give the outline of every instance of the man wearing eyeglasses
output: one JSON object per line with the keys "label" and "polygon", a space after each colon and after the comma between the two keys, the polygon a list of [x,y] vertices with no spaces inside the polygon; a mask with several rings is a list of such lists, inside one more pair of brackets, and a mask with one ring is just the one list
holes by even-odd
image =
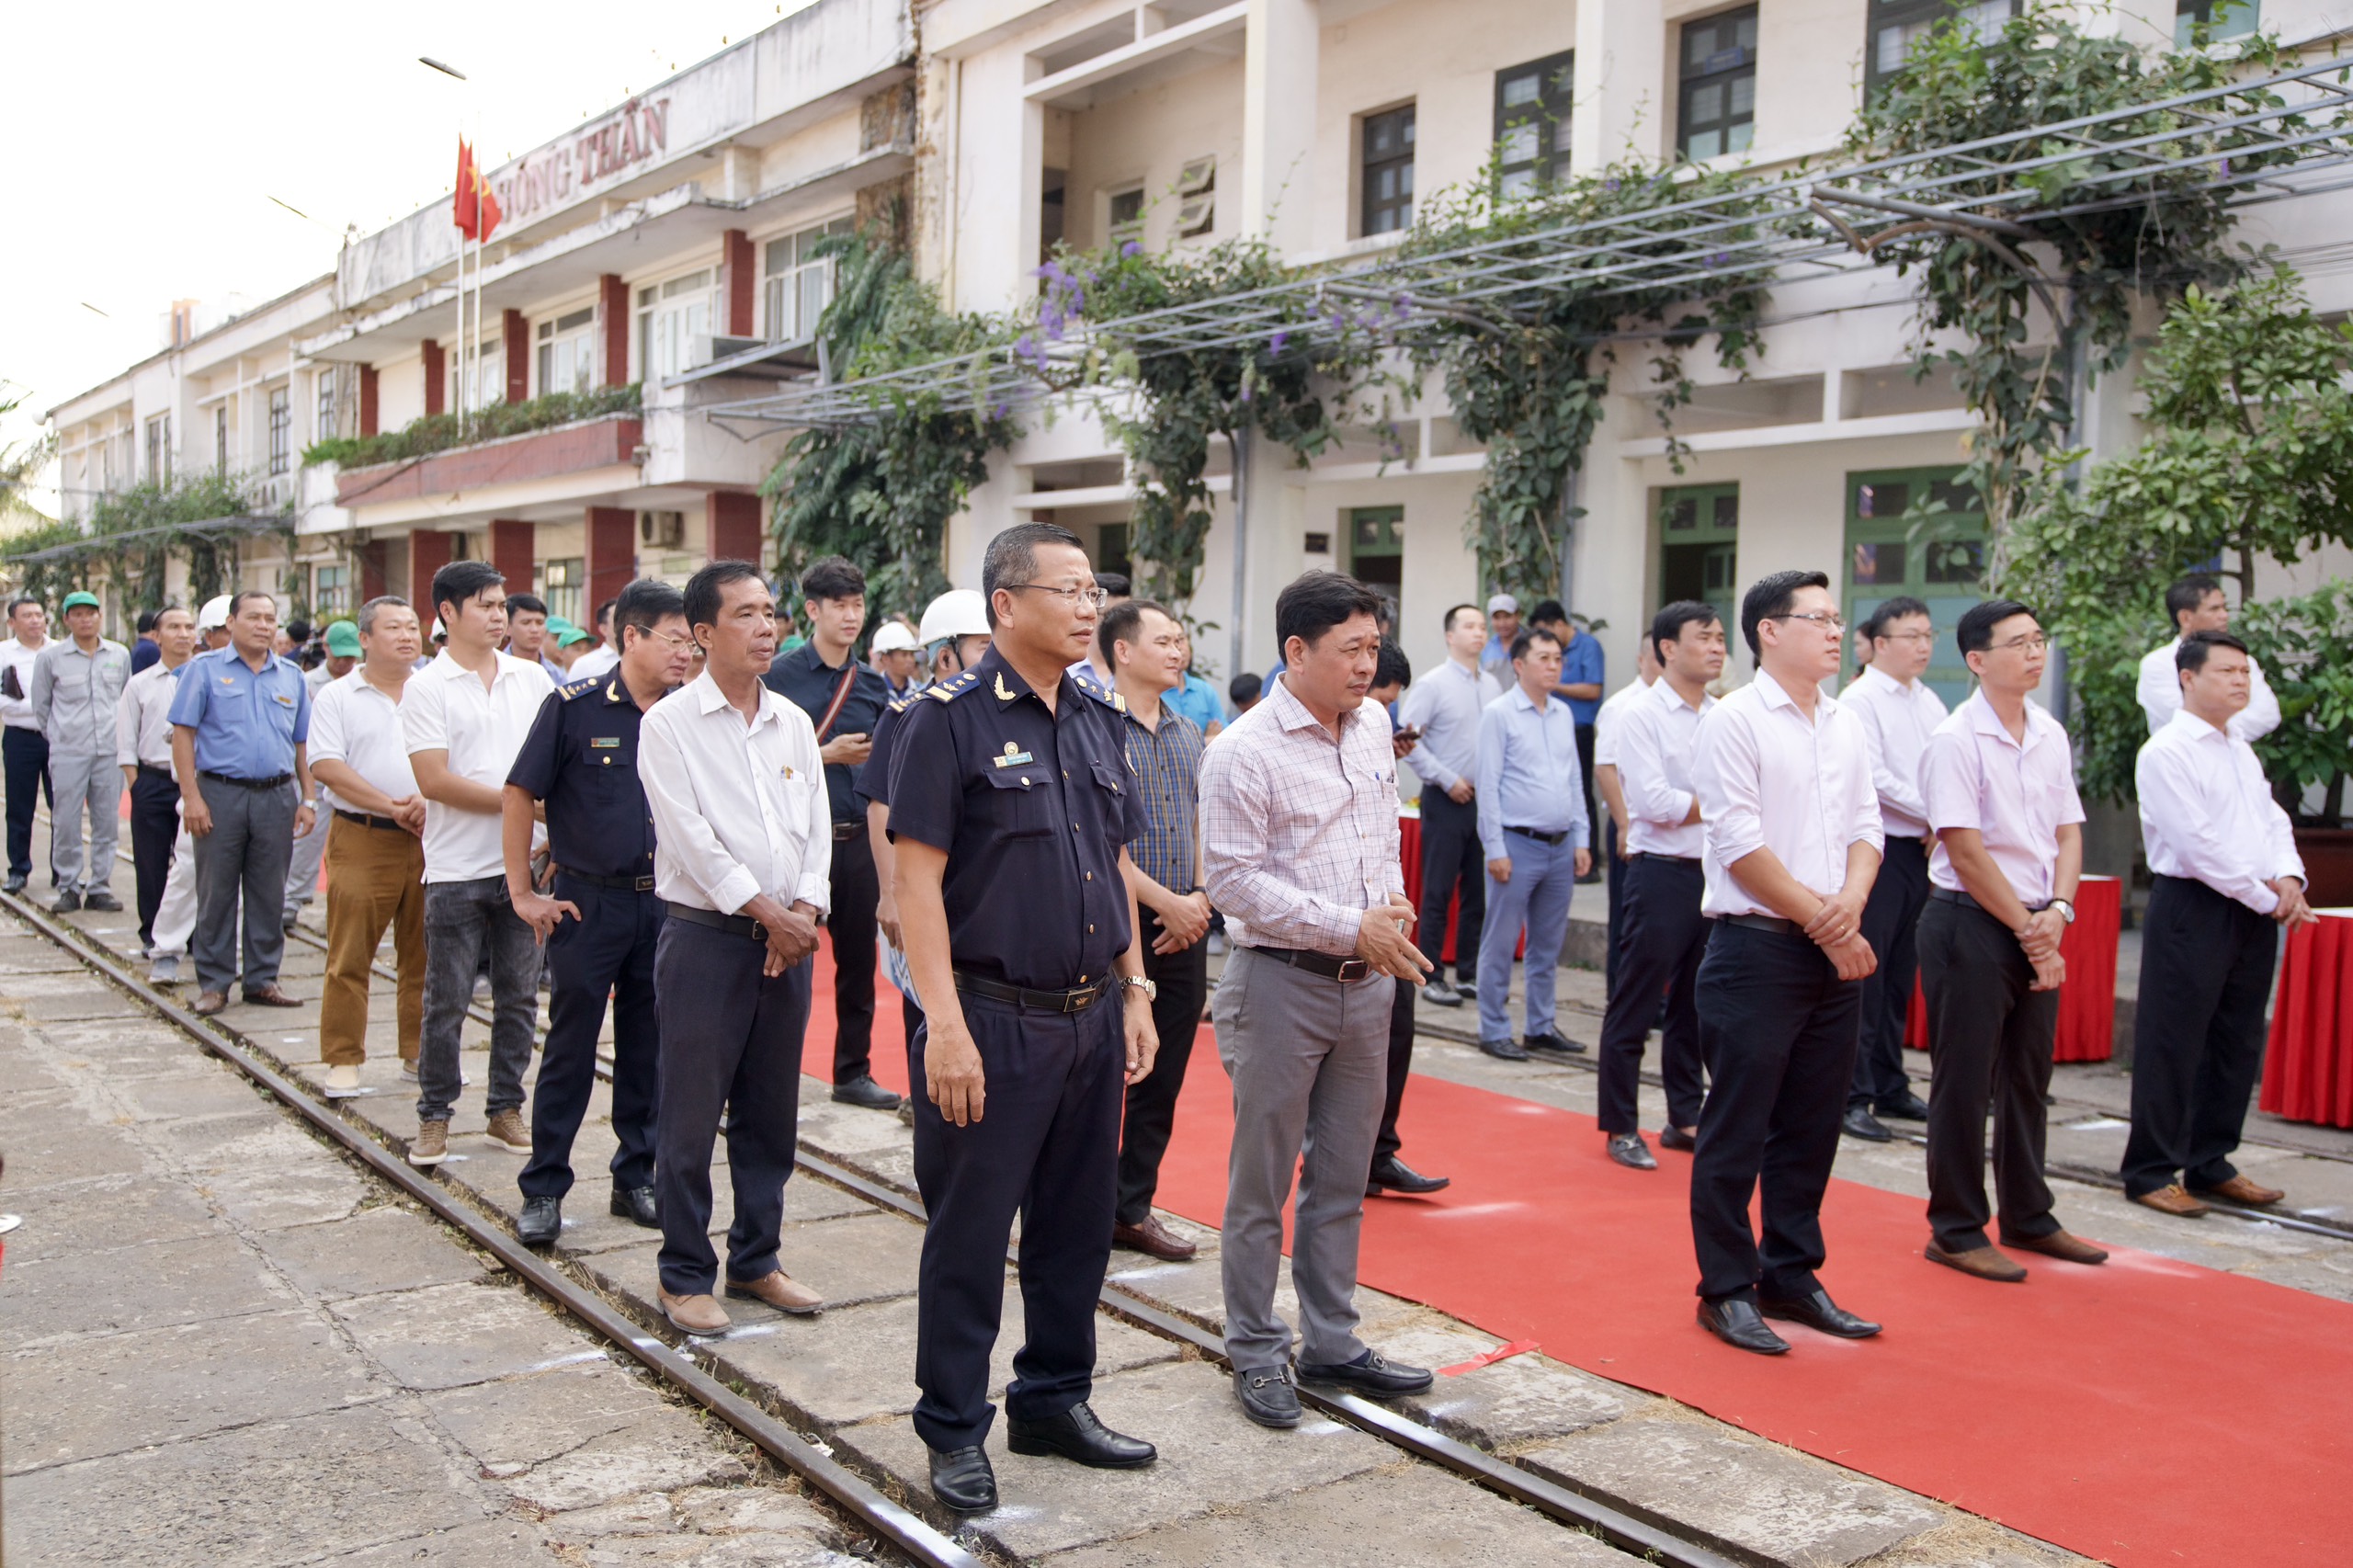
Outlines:
{"label": "man wearing eyeglasses", "polygon": [[1928,823],[1938,838],[1917,943],[1936,1074],[1928,1122],[1929,1260],[1989,1281],[2020,1282],[2028,1271],[1991,1243],[1984,1187],[1987,1116],[1991,1107],[2001,1244],[2080,1264],[2100,1264],[2108,1255],[2061,1228],[2043,1171],[2047,1108],[2063,964],[2060,949],[2081,871],[2083,809],[2075,785],[2069,740],[2061,723],[2028,699],[2041,681],[2049,645],[2035,616],[2024,604],[2000,598],[1976,605],[1961,617],[1956,640],[1980,688],[1932,733],[1920,771]]}
{"label": "man wearing eyeglasses", "polygon": [[1901,1058],[1917,967],[1915,928],[1928,895],[1926,809],[1920,784],[1920,762],[1929,736],[1949,715],[1944,701],[1919,678],[1930,663],[1934,634],[1929,608],[1915,597],[1887,599],[1858,630],[1870,652],[1862,673],[1839,697],[1862,721],[1885,832],[1881,866],[1862,915],[1862,934],[1879,958],[1879,968],[1864,982],[1860,1039],[1844,1122],[1845,1133],[1868,1142],[1889,1142],[1893,1135],[1873,1114],[1925,1122],[1928,1107],[1912,1092]]}

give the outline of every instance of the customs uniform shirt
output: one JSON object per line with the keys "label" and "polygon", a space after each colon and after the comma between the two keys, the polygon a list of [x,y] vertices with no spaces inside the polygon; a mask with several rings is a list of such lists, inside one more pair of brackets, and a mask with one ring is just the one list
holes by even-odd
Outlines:
{"label": "customs uniform shirt", "polygon": [[857,769],[853,790],[862,804],[881,803],[887,808],[891,803],[890,775],[901,723],[907,710],[925,696],[919,687],[893,699],[876,722],[868,761]]}
{"label": "customs uniform shirt", "polygon": [[1120,701],[1062,675],[1052,711],[994,647],[972,668],[929,687],[902,715],[889,788],[892,835],[946,851],[943,892],[953,963],[961,970],[1009,984],[1055,992],[1099,983],[1131,943],[1128,892],[1118,864],[1121,849],[1149,831],[1140,790],[1122,753]]}
{"label": "customs uniform shirt", "polygon": [[619,674],[568,683],[545,700],[506,779],[544,802],[551,855],[558,869],[601,878],[643,879],[644,890],[652,889],[656,833],[637,770],[642,712]]}
{"label": "customs uniform shirt", "polygon": [[172,724],[192,728],[197,769],[248,781],[290,775],[294,767],[294,746],[308,743],[312,697],[299,667],[278,654],[267,655],[257,672],[232,647],[199,653],[184,666],[169,714]]}

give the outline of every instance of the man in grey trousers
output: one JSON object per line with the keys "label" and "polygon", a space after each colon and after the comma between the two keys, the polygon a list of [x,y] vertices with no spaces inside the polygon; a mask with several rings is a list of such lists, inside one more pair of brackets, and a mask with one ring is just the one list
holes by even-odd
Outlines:
{"label": "man in grey trousers", "polygon": [[[60,893],[51,911],[58,915],[84,908],[108,913],[122,909],[110,889],[117,847],[121,784],[115,731],[116,708],[130,675],[130,653],[122,645],[99,635],[100,601],[87,591],[67,595],[62,611],[70,636],[49,643],[34,660],[28,695],[35,720],[48,741],[52,801],[51,871]],[[85,810],[90,823],[86,858],[83,825]]]}
{"label": "man in grey trousers", "polygon": [[[1327,1384],[1373,1398],[1427,1391],[1431,1372],[1390,1362],[1358,1339],[1354,1294],[1365,1182],[1385,1100],[1390,1018],[1397,983],[1420,983],[1432,966],[1407,938],[1414,917],[1401,878],[1394,751],[1385,710],[1365,700],[1379,663],[1378,596],[1353,577],[1316,571],[1293,581],[1278,598],[1276,626],[1286,664],[1262,700],[1207,748],[1199,773],[1205,881],[1212,903],[1227,914],[1233,949],[1212,1005],[1221,1055],[1233,1084],[1234,1119],[1222,1249],[1226,1343],[1237,1398],[1249,1419],[1266,1427],[1294,1427],[1302,1417],[1295,1381]],[[1273,1312],[1286,1202],[1303,1152],[1291,1250],[1302,1325],[1296,1380],[1290,1364],[1291,1331]]]}

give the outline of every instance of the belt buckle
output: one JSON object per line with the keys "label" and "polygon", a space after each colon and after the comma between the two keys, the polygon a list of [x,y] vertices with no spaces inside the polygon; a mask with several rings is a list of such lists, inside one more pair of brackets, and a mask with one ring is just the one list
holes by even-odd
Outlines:
{"label": "belt buckle", "polygon": [[1064,994],[1062,1009],[1064,1014],[1074,1014],[1089,1006],[1099,997],[1103,987],[1099,985],[1083,992],[1072,992]]}
{"label": "belt buckle", "polygon": [[1343,983],[1349,983],[1367,978],[1370,972],[1370,961],[1360,958],[1350,958],[1340,960],[1335,979]]}
{"label": "belt buckle", "polygon": [[651,891],[655,887],[655,879],[651,876],[641,876],[634,879],[633,890],[640,892]]}

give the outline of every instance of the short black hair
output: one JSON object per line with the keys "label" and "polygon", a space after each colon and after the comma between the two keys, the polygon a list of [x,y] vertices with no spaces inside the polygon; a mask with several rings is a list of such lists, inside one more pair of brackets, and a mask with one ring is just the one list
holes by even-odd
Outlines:
{"label": "short black hair", "polygon": [[1881,602],[1861,624],[1859,629],[1869,640],[1875,640],[1883,634],[1883,629],[1892,621],[1912,616],[1919,616],[1933,619],[1929,607],[1919,598],[1910,596],[1897,596]]}
{"label": "short black hair", "polygon": [[1256,701],[1263,693],[1263,679],[1258,674],[1245,671],[1231,678],[1228,688],[1228,698],[1237,705]]}
{"label": "short black hair", "polygon": [[1017,524],[1000,531],[991,539],[983,559],[982,589],[988,625],[994,630],[997,621],[993,597],[996,589],[1015,587],[1033,580],[1037,568],[1035,550],[1040,544],[1065,544],[1084,551],[1084,545],[1076,534],[1055,524],[1035,522]]}
{"label": "short black hair", "polygon": [[1527,619],[1532,624],[1555,624],[1566,622],[1571,619],[1563,603],[1556,598],[1547,598],[1538,602]]}
{"label": "short black hair", "polygon": [[618,598],[608,598],[597,606],[593,620],[600,623],[618,605]]}
{"label": "short black hair", "polygon": [[250,599],[258,598],[268,602],[275,613],[276,604],[274,596],[265,590],[255,589],[234,591],[231,596],[226,612],[227,618],[231,619],[236,619],[244,603]]}
{"label": "short black hair", "polygon": [[1413,674],[1410,662],[1401,647],[1393,639],[1384,638],[1380,646],[1372,685],[1377,689],[1393,685],[1402,687],[1410,685]]}
{"label": "short black hair", "polygon": [[682,609],[691,630],[703,624],[715,624],[723,599],[723,588],[727,584],[749,578],[767,585],[767,577],[754,562],[737,559],[721,559],[710,562],[691,575],[683,591]]}
{"label": "short black hair", "polygon": [[628,646],[627,630],[633,627],[647,634],[664,619],[685,614],[685,597],[676,586],[658,579],[640,578],[628,585],[615,601],[615,636],[621,648]]}
{"label": "short black hair", "polygon": [[1742,601],[1741,628],[1753,657],[1762,659],[1758,628],[1765,619],[1790,613],[1798,592],[1808,587],[1829,589],[1829,578],[1823,573],[1788,570],[1769,574],[1752,585]]}
{"label": "short black hair", "polygon": [[1654,617],[1648,632],[1654,659],[1664,666],[1665,660],[1660,650],[1660,644],[1678,642],[1684,626],[1694,624],[1705,625],[1721,621],[1721,615],[1711,604],[1692,600],[1680,600],[1665,605]]}
{"label": "short black hair", "polygon": [[150,609],[142,612],[136,619],[135,625],[136,633],[141,636],[146,636],[153,631],[158,621],[160,611]]}
{"label": "short black hair", "polygon": [[1993,631],[1998,623],[2019,614],[2039,619],[2030,608],[2016,600],[2002,598],[1984,601],[1965,611],[1955,631],[1959,649],[1964,659],[1969,653],[1986,651],[1991,647]]}
{"label": "short black hair", "polygon": [[1561,646],[1559,636],[1549,630],[1530,624],[1525,626],[1516,634],[1511,646],[1509,657],[1515,662],[1528,656],[1535,641],[1552,642],[1557,649]]}
{"label": "short black hair", "polygon": [[1121,597],[1129,596],[1131,592],[1131,580],[1128,574],[1115,572],[1097,573],[1096,580],[1097,585],[1108,597]]}
{"label": "short black hair", "polygon": [[2215,574],[2200,573],[2186,575],[2169,585],[2165,592],[2165,602],[2168,617],[2177,626],[2178,614],[2196,611],[2202,603],[2206,595],[2222,591],[2219,578]]}
{"label": "short black hair", "polygon": [[1319,570],[1303,574],[1283,588],[1278,597],[1276,611],[1278,642],[1288,665],[1288,643],[1295,636],[1311,647],[1330,630],[1360,615],[1378,620],[1380,595],[1358,579],[1336,572]]}
{"label": "short black hair", "polygon": [[309,642],[313,629],[307,619],[296,618],[287,623],[283,630],[290,641],[298,645]]}
{"label": "short black hair", "polygon": [[528,593],[508,594],[506,603],[510,617],[517,613],[535,613],[544,616],[550,614],[546,603],[540,597]]}
{"label": "short black hair", "polygon": [[467,560],[449,562],[435,573],[431,585],[432,603],[435,615],[446,627],[452,617],[444,612],[443,606],[459,607],[489,587],[505,584],[504,575],[492,564],[483,561]]}
{"label": "short black hair", "polygon": [[2246,644],[2228,632],[2201,631],[2184,638],[2176,651],[2175,662],[2177,672],[2196,671],[2204,668],[2212,651],[2218,648],[2234,650],[2253,659]]}
{"label": "short black hair", "polygon": [[863,598],[868,591],[864,574],[853,563],[841,556],[828,556],[813,562],[801,574],[798,595],[804,600],[833,601],[855,597]]}
{"label": "short black hair", "polygon": [[1449,608],[1445,614],[1442,630],[1447,632],[1451,631],[1459,615],[1465,610],[1479,612],[1479,607],[1474,604],[1461,603]]}
{"label": "short black hair", "polygon": [[1145,610],[1156,611],[1175,622],[1176,617],[1157,601],[1131,598],[1104,608],[1098,620],[1097,645],[1105,665],[1116,673],[1117,665],[1114,645],[1118,641],[1137,642]]}
{"label": "short black hair", "polygon": [[7,617],[12,619],[18,609],[28,605],[38,608],[42,607],[42,601],[37,597],[27,596],[19,596],[8,601],[6,610]]}

